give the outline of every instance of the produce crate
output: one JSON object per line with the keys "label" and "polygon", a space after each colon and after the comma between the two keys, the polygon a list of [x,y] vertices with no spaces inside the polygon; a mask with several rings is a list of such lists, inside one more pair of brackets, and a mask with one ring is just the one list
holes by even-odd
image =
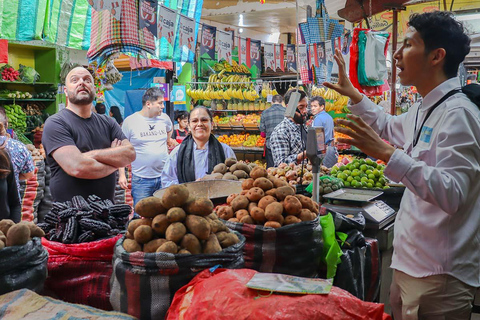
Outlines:
{"label": "produce crate", "polygon": [[218,128],[223,129],[230,129],[231,127],[230,123],[219,123],[217,124]]}
{"label": "produce crate", "polygon": [[244,123],[243,122],[243,127],[247,130],[258,130],[259,128],[258,124]]}
{"label": "produce crate", "polygon": [[237,121],[230,121],[230,124],[232,128],[243,128],[242,123],[243,122]]}

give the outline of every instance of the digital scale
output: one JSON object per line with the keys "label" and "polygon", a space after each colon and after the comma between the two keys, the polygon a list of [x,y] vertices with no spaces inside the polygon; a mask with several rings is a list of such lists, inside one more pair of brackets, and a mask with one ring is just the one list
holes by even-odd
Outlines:
{"label": "digital scale", "polygon": [[370,229],[377,230],[382,229],[390,224],[394,221],[396,215],[396,211],[384,202],[379,200],[373,200],[383,194],[383,191],[361,189],[343,188],[333,192],[323,195],[323,198],[328,200],[328,203],[323,204],[323,207],[331,211],[345,215],[354,215],[361,214],[365,217],[366,223],[366,229]]}

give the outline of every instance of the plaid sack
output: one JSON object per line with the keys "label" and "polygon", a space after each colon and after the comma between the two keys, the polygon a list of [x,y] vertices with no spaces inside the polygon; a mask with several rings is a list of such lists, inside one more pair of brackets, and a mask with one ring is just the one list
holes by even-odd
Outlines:
{"label": "plaid sack", "polygon": [[[47,262],[48,254],[42,245],[40,238],[36,237],[23,246],[11,246],[0,250],[0,295],[20,289],[30,289],[39,292],[43,289],[44,283],[47,276]],[[0,311],[0,319],[2,315]]]}
{"label": "plaid sack", "polygon": [[233,269],[243,268],[244,264],[242,250],[246,240],[242,235],[238,235],[240,242],[215,254],[177,255],[166,253],[147,253],[141,252],[127,253],[123,247],[124,238],[120,239],[115,246],[113,261],[113,272],[111,280],[111,290],[110,301],[114,310],[129,314],[143,320],[154,319],[164,319],[167,311],[176,292],[194,278],[197,274],[205,269],[220,265],[224,268]]}
{"label": "plaid sack", "polygon": [[246,268],[253,269],[261,272],[276,273],[305,277],[317,277],[321,262],[323,251],[323,241],[322,230],[318,218],[313,221],[307,221],[290,225],[284,226],[278,229],[268,228],[258,225],[238,223],[227,221],[224,223],[231,229],[237,231],[246,238],[246,242],[243,251]]}
{"label": "plaid sack", "polygon": [[88,61],[99,60],[99,66],[110,55],[117,52],[129,53],[137,54],[146,52],[155,55],[155,45],[154,36],[145,28],[139,29],[138,15],[139,15],[138,1],[123,0],[122,5],[121,20],[119,21],[114,18],[109,11],[106,10],[99,12],[92,10],[92,21],[90,41],[90,47],[87,53]]}
{"label": "plaid sack", "polygon": [[52,241],[42,238],[42,244],[47,249],[49,254],[48,263],[48,277],[45,283],[45,289],[53,294],[60,299],[67,302],[82,304],[105,310],[112,310],[109,300],[110,290],[109,282],[112,274],[112,263],[113,249],[116,242],[122,235],[119,235],[115,237],[91,242],[76,244],[65,244]]}

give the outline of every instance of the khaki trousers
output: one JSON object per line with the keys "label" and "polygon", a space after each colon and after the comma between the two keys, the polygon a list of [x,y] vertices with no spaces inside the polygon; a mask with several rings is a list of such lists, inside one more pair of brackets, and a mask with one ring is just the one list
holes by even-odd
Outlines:
{"label": "khaki trousers", "polygon": [[449,275],[437,275],[421,278],[415,278],[394,269],[393,279],[390,292],[390,301],[394,320],[470,320],[472,305],[476,288],[472,287]]}

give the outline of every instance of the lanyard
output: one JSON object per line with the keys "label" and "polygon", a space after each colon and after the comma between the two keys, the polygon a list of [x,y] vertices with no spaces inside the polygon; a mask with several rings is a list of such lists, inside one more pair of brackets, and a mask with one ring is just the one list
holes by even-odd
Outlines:
{"label": "lanyard", "polygon": [[449,92],[440,99],[431,107],[423,121],[419,131],[417,132],[417,126],[418,114],[420,107],[417,110],[417,114],[415,120],[415,125],[414,129],[417,134],[413,142],[413,146],[414,148],[417,144],[422,130],[421,130],[433,111],[442,103],[451,96],[457,93],[461,92],[461,90],[457,89],[455,89]]}

